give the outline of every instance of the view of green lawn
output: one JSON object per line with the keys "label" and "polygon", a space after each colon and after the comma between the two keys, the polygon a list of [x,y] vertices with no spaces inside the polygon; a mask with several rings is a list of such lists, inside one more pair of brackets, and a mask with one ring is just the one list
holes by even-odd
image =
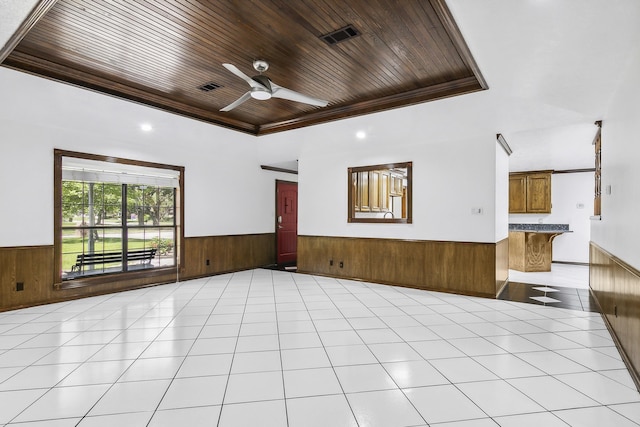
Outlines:
{"label": "view of green lawn", "polygon": [[[83,238],[79,236],[77,237],[64,237],[62,247],[62,271],[71,271],[72,266],[76,263],[77,254],[83,253]],[[95,252],[117,252],[122,251],[122,239],[118,238],[108,238],[100,239],[95,242]],[[131,238],[128,240],[129,246],[128,250],[139,249],[143,249],[145,241],[142,239],[135,239]],[[95,268],[102,268],[102,265],[96,265]],[[87,245],[86,239],[84,244]]]}

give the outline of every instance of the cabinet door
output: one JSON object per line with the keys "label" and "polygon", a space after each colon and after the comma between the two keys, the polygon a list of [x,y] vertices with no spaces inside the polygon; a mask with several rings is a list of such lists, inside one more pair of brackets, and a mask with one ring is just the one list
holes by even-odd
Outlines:
{"label": "cabinet door", "polygon": [[527,204],[526,209],[528,213],[551,213],[551,175],[547,173],[542,174],[531,174],[527,176]]}
{"label": "cabinet door", "polygon": [[527,179],[526,175],[511,175],[509,178],[509,213],[527,213]]}
{"label": "cabinet door", "polygon": [[360,210],[360,195],[359,191],[360,189],[358,183],[358,178],[359,174],[355,173],[352,173],[352,196],[353,200],[352,200],[355,212],[359,212]]}
{"label": "cabinet door", "polygon": [[402,196],[403,192],[403,177],[400,175],[396,175],[398,174],[391,173],[391,177],[390,194],[393,196]]}
{"label": "cabinet door", "polygon": [[390,178],[390,174],[387,172],[381,172],[380,193],[380,206],[381,210],[385,212],[389,210]]}
{"label": "cabinet door", "polygon": [[379,212],[381,210],[380,203],[380,175],[381,175],[380,171],[370,171],[369,175],[370,207],[371,211],[375,212]]}
{"label": "cabinet door", "polygon": [[359,172],[358,177],[358,182],[360,201],[359,205],[362,212],[366,212],[370,211],[369,190],[369,173],[365,171],[366,172]]}

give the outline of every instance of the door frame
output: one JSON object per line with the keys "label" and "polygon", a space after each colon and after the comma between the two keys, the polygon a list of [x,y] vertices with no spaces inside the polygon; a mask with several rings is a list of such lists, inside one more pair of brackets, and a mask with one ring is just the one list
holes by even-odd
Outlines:
{"label": "door frame", "polygon": [[[295,184],[298,189],[298,181],[291,181],[280,179],[275,179],[274,200],[274,204],[275,208],[274,213],[274,231],[275,237],[274,241],[275,253],[275,264],[278,265],[278,224],[278,187],[279,183],[290,184]],[[297,221],[298,223],[298,214],[297,216],[298,209],[296,209],[296,240],[298,236]],[[297,263],[297,244],[296,246],[296,265]],[[298,197],[295,199],[298,200]]]}

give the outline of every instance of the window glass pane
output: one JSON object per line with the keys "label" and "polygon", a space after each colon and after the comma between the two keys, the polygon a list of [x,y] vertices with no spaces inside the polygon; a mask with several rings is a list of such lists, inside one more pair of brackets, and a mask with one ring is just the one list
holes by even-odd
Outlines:
{"label": "window glass pane", "polygon": [[159,228],[159,237],[153,237],[151,241],[151,246],[157,248],[157,252],[156,256],[157,260],[157,265],[165,267],[170,266],[174,266],[176,263],[175,240],[176,242],[175,231],[173,228]]}
{"label": "window glass pane", "polygon": [[122,204],[122,186],[119,184],[101,184],[98,192],[102,199],[97,216],[96,224],[101,224],[107,226],[121,226]]}
{"label": "window glass pane", "polygon": [[[170,267],[176,265],[175,195],[177,191],[171,187],[62,180],[62,201],[61,247],[62,279],[67,280],[83,276],[113,273],[158,267]],[[126,247],[124,237],[126,232]]]}
{"label": "window glass pane", "polygon": [[129,185],[127,188],[127,213],[128,225],[133,226],[154,225],[154,220],[157,221],[158,212],[157,209],[157,188],[141,185]]}
{"label": "window glass pane", "polygon": [[63,226],[75,224],[80,224],[83,220],[83,211],[86,197],[85,188],[82,182],[70,181],[64,181],[62,185],[62,210]]}
{"label": "window glass pane", "polygon": [[173,207],[174,205],[174,197],[175,189],[171,188],[160,188],[159,191],[159,201],[161,206],[164,207]]}
{"label": "window glass pane", "polygon": [[175,235],[173,228],[163,228],[145,227],[145,228],[128,229],[128,253],[129,257],[128,264],[128,269],[132,270],[144,268],[163,266],[163,267],[175,265],[174,247],[175,245],[174,235]]}
{"label": "window glass pane", "polygon": [[174,225],[174,208],[172,207],[161,207],[159,213],[160,211],[159,218],[159,225]]}
{"label": "window glass pane", "polygon": [[62,262],[63,278],[71,278],[95,274],[122,272],[122,228],[109,229],[97,228],[83,228],[75,230],[73,234],[63,232],[62,247]]}

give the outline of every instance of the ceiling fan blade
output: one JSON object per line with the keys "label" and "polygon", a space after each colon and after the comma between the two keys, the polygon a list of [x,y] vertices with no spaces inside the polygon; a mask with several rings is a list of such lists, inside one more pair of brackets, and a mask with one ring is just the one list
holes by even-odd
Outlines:
{"label": "ceiling fan blade", "polygon": [[271,81],[272,91],[272,97],[290,100],[308,104],[321,107],[325,107],[328,103],[328,101],[315,98],[294,91],[277,85]]}
{"label": "ceiling fan blade", "polygon": [[263,89],[268,90],[265,86],[248,76],[232,64],[226,63],[221,64],[228,70],[235,75],[246,81],[251,87],[255,87]]}
{"label": "ceiling fan blade", "polygon": [[221,109],[220,110],[220,111],[225,112],[233,110],[235,108],[246,101],[251,97],[251,91],[248,91],[234,102]]}

